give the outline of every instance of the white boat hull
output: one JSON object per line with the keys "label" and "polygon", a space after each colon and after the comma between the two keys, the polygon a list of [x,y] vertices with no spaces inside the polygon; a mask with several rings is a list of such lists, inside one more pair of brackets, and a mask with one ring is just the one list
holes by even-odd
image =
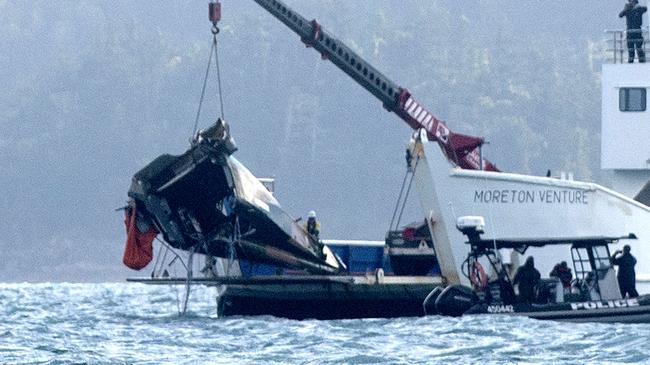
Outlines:
{"label": "white boat hull", "polygon": [[[628,241],[641,267],[649,258],[648,249],[650,242],[650,208],[625,196],[597,184],[518,174],[465,170],[453,167],[441,153],[437,143],[429,142],[424,133],[419,133],[410,146],[414,158],[412,163],[422,208],[428,219],[442,273],[450,283],[469,285],[468,279],[460,273],[461,264],[469,251],[466,239],[455,227],[456,218],[463,216],[484,216],[486,223],[484,238],[503,238],[624,236],[632,232],[638,237],[637,241]],[[535,256],[538,268],[544,275],[560,260],[568,260],[570,253],[568,249],[564,252],[537,251],[531,248],[527,253]]]}

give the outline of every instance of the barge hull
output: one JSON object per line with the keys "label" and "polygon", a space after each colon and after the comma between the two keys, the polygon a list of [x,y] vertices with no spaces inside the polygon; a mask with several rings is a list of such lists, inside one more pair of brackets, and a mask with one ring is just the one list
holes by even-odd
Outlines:
{"label": "barge hull", "polygon": [[363,318],[389,318],[411,316],[424,316],[423,302],[426,297],[437,285],[433,283],[423,284],[349,284],[334,282],[330,283],[311,283],[284,285],[280,284],[268,285],[229,285],[218,297],[218,308],[220,316],[245,315],[269,315],[292,319],[317,319],[321,320]]}
{"label": "barge hull", "polygon": [[[427,295],[436,287],[442,284],[440,277],[424,276],[384,276],[370,275],[341,276],[297,275],[264,276],[247,278],[235,277],[221,277],[210,279],[203,278],[191,280],[192,284],[216,287],[218,292],[217,299],[219,316],[232,316],[269,315],[297,320],[310,319],[329,320],[333,319],[386,318],[424,316],[423,302]],[[129,281],[157,285],[185,285],[187,278],[130,278]]]}

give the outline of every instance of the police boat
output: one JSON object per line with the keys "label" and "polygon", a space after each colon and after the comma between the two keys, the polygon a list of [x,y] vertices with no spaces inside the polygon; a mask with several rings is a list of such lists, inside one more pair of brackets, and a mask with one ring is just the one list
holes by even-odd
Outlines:
{"label": "police boat", "polygon": [[[434,289],[424,301],[424,313],[452,316],[490,314],[495,315],[524,316],[536,319],[578,322],[601,322],[650,323],[650,295],[644,295],[634,298],[622,298],[616,274],[611,261],[609,245],[621,239],[637,239],[633,233],[622,237],[589,237],[530,239],[482,239],[484,221],[482,217],[460,217],[457,222],[457,228],[468,237],[469,253],[461,268],[462,273],[471,283],[471,287],[459,284]],[[528,302],[518,301],[513,288],[513,282],[505,265],[499,260],[498,251],[502,249],[511,249],[524,255],[529,247],[548,247],[555,250],[566,246],[570,248],[571,256],[576,277],[572,282],[571,288],[564,288],[559,278],[553,277],[540,279],[536,289],[534,301]],[[492,278],[487,277],[484,264],[491,269]]]}

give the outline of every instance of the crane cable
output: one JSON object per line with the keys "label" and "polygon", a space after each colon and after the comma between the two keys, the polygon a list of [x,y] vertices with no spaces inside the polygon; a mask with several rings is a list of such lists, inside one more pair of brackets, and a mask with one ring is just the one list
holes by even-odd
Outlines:
{"label": "crane cable", "polygon": [[[389,227],[389,231],[394,229],[393,228],[393,224],[397,215],[404,191],[409,174],[409,171],[407,170],[404,177],[395,207],[393,213]],[[397,227],[399,224],[399,220],[396,224]]]}
{"label": "crane cable", "polygon": [[224,108],[222,86],[218,52],[218,48],[217,35],[220,31],[214,22],[211,30],[213,37],[212,44],[209,57],[203,82],[199,103],[191,136],[193,138],[196,134],[201,111],[208,79],[212,62],[213,54],[215,59],[215,64],[217,76],[217,81],[220,111],[220,116],[223,121],[224,118]]}
{"label": "crane cable", "polygon": [[398,225],[401,220],[407,201],[415,175],[415,170],[417,167],[419,161],[419,157],[416,157],[416,160],[412,172],[411,170],[411,175],[404,199],[398,218],[396,225]]}
{"label": "crane cable", "polygon": [[215,56],[215,63],[217,75],[218,89],[219,98],[220,104],[220,110],[221,120],[225,119],[224,114],[224,108],[223,97],[220,68],[218,53],[218,47],[216,35],[219,33],[219,29],[216,25],[212,27],[213,39],[213,45]]}
{"label": "crane cable", "polygon": [[236,245],[240,243],[241,235],[239,217],[235,215],[233,227],[233,231],[231,239],[228,246],[228,260],[225,274],[227,276],[231,276],[231,270],[233,266],[234,262],[236,258]]}
{"label": "crane cable", "polygon": [[[389,230],[393,230],[393,223],[395,223],[395,229],[397,230],[399,226],[407,201],[411,188],[415,173],[419,160],[419,156],[417,156],[412,168],[411,165],[412,156],[407,152],[407,170],[404,177],[402,184],[390,223]],[[406,183],[410,174],[410,179],[408,182],[408,187]],[[406,186],[406,193],[404,191]],[[399,209],[399,215],[397,214]],[[396,216],[397,220],[395,221]]]}

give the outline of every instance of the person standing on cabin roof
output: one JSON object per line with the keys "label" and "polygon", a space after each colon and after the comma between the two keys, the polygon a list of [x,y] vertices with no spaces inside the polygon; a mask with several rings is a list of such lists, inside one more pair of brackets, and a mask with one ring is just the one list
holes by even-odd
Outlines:
{"label": "person standing on cabin roof", "polygon": [[534,266],[534,258],[530,255],[523,266],[518,269],[514,277],[513,282],[514,285],[518,284],[519,296],[520,301],[530,303],[534,301],[535,297],[535,289],[541,277],[540,273]]}
{"label": "person standing on cabin roof", "polygon": [[642,15],[647,11],[647,7],[638,5],[638,0],[630,0],[619,14],[619,18],[626,17],[627,33],[628,63],[634,63],[635,49],[636,49],[639,63],[645,63],[645,53],[643,49],[644,40],[641,28],[642,26]]}
{"label": "person standing on cabin roof", "polygon": [[320,228],[320,224],[316,219],[316,212],[312,210],[308,212],[308,219],[304,226],[305,230],[316,239],[318,240],[319,238]]}
{"label": "person standing on cabin roof", "polygon": [[634,256],[630,253],[631,249],[629,245],[624,245],[623,251],[617,250],[612,256],[611,261],[613,265],[618,265],[618,276],[617,276],[622,298],[625,298],[627,293],[632,298],[638,297],[639,295],[635,287],[636,278],[635,277],[635,271],[634,267],[637,261]]}

